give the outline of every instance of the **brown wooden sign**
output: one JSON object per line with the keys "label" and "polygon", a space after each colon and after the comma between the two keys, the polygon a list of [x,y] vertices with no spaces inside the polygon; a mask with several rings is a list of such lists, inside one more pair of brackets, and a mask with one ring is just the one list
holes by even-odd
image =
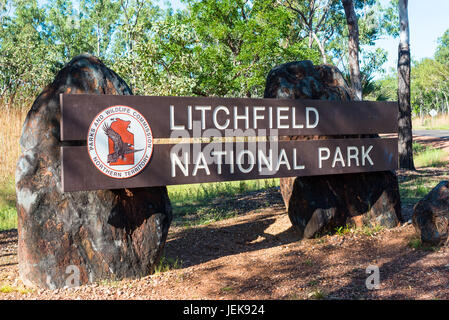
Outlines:
{"label": "brown wooden sign", "polygon": [[145,117],[150,124],[154,138],[165,138],[174,137],[178,133],[187,132],[190,137],[203,135],[206,130],[225,136],[225,131],[244,130],[246,135],[264,135],[258,130],[267,130],[265,136],[270,135],[269,130],[278,130],[277,135],[337,135],[362,134],[397,133],[397,103],[389,102],[309,100],[275,99],[217,98],[191,97],[171,97],[74,94],[76,95],[61,95],[62,118],[61,127],[61,141],[86,140],[87,131],[93,119],[105,109],[114,106],[124,113],[133,113],[137,111]]}
{"label": "brown wooden sign", "polygon": [[[61,95],[62,116],[61,121],[61,140],[68,142],[61,149],[62,165],[62,184],[64,192],[86,190],[143,187],[224,181],[380,171],[397,169],[397,138],[384,139],[380,138],[285,141],[254,139],[246,142],[154,144],[153,138],[172,138],[301,135],[335,135],[389,133],[397,133],[397,103],[345,102],[306,100],[248,99],[85,95]],[[77,141],[75,145],[70,145],[72,141]]]}

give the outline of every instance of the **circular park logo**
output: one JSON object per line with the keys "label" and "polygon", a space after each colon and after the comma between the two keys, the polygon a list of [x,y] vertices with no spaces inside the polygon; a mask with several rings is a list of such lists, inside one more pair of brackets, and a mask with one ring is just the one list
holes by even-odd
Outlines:
{"label": "circular park logo", "polygon": [[98,114],[92,122],[88,131],[87,144],[88,152],[92,161],[96,168],[109,177],[121,179],[129,178],[136,175],[143,170],[148,163],[151,157],[153,149],[153,138],[151,129],[147,121],[140,112],[130,107],[118,105],[109,107]]}

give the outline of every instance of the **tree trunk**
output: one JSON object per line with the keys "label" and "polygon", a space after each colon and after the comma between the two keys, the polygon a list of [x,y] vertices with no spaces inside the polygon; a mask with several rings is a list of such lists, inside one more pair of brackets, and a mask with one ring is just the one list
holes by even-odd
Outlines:
{"label": "tree trunk", "polygon": [[100,40],[101,42],[100,37],[100,29],[98,23],[97,25],[97,57],[100,58]]}
{"label": "tree trunk", "polygon": [[312,34],[315,40],[316,41],[319,48],[320,52],[322,56],[322,58],[323,64],[327,64],[327,59],[325,50],[324,43],[320,42],[320,41],[317,35],[313,32]]}
{"label": "tree trunk", "polygon": [[399,106],[398,129],[398,143],[399,167],[403,169],[415,170],[413,159],[412,136],[411,106],[410,101],[410,52],[409,39],[408,4],[408,0],[399,0],[400,37],[400,41],[398,51],[398,102]]}
{"label": "tree trunk", "polygon": [[362,100],[362,88],[360,71],[359,60],[359,33],[357,17],[354,9],[353,0],[341,0],[344,7],[348,28],[349,34],[349,57],[350,77],[355,96],[355,100]]}

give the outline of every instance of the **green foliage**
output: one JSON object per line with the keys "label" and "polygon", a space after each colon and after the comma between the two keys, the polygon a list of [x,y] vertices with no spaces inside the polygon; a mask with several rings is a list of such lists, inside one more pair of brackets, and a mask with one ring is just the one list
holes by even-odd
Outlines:
{"label": "green foliage", "polygon": [[[357,0],[353,2],[358,19],[359,33],[359,45],[360,69],[362,80],[363,92],[363,96],[369,95],[374,89],[371,84],[374,74],[384,72],[383,66],[387,59],[387,52],[383,49],[374,47],[376,41],[384,36],[389,35],[395,37],[398,35],[399,27],[398,22],[398,11],[396,1],[392,1],[388,5],[383,6],[380,1],[372,0]],[[347,82],[350,83],[348,59],[348,32],[344,15],[340,15],[339,20],[332,23],[346,26],[341,29],[337,29],[334,36],[329,44],[329,48],[332,53],[332,61],[346,76]]]}
{"label": "green foliage", "polygon": [[[449,114],[449,28],[439,40],[439,45],[435,53],[435,59],[429,58],[425,58],[419,61],[413,61],[411,72],[411,103],[414,116],[419,116],[424,122],[424,117],[428,115],[431,110],[435,110],[440,114]],[[369,100],[397,100],[397,74],[386,75],[383,79],[375,81],[370,84],[372,89],[365,98]],[[378,64],[374,64],[374,68],[378,71]],[[364,61],[369,61],[369,59],[364,59]],[[442,129],[447,128],[443,125]]]}
{"label": "green foliage", "polygon": [[[6,100],[9,106],[13,105],[18,98],[21,103],[21,97],[27,97],[35,92],[36,87],[43,87],[51,75],[51,57],[48,53],[48,37],[42,26],[45,20],[45,11],[38,7],[37,0],[29,0],[27,1],[8,1],[4,4],[0,15],[1,19],[0,40],[0,93],[4,101]],[[14,8],[14,13],[10,13]]]}
{"label": "green foliage", "polygon": [[449,68],[444,64],[436,60],[428,58],[427,58],[415,63],[411,72],[411,101],[413,110],[416,115],[422,116],[428,113],[432,109],[436,109],[439,113],[448,112],[449,108]]}
{"label": "green foliage", "polygon": [[258,0],[253,2],[229,0],[204,0],[202,1],[188,1],[188,23],[195,31],[196,43],[191,45],[193,49],[194,60],[197,64],[195,83],[193,90],[194,94],[206,96],[216,95],[221,96],[252,96],[259,97],[263,96],[266,76],[271,68],[287,61],[309,59],[318,63],[318,54],[313,50],[307,49],[302,41],[298,39],[291,27],[293,23],[291,16],[284,7],[276,6],[269,0]]}
{"label": "green foliage", "polygon": [[369,78],[364,84],[364,100],[381,101],[397,101],[397,94],[398,84],[397,73],[392,75],[388,75],[381,79],[375,81]]}
{"label": "green foliage", "polygon": [[[75,55],[86,52],[100,57],[130,85],[135,94],[157,95],[262,97],[267,73],[275,66],[285,62],[307,59],[319,64],[321,53],[318,43],[301,21],[299,15],[286,6],[286,1],[266,0],[245,1],[241,0],[185,0],[186,10],[162,9],[151,2],[143,0],[58,0],[45,2],[36,0],[2,0],[0,4],[0,94],[8,106],[27,104],[53,79],[56,72]],[[329,1],[331,7],[319,6],[312,10],[309,1],[295,0],[294,5],[309,14],[325,55],[339,65],[346,53],[346,22],[340,1]],[[372,47],[373,41],[382,34],[393,34],[395,26],[386,20],[395,16],[394,6],[382,8],[379,0],[355,1],[359,21],[362,46]],[[367,51],[362,60],[371,70],[367,75],[382,67],[383,54],[380,50]],[[316,1],[325,4],[328,0]]]}
{"label": "green foliage", "polygon": [[449,65],[449,29],[445,31],[446,32],[442,35],[443,36],[437,40],[439,44],[436,51],[435,56],[436,61],[437,61],[442,64]]}

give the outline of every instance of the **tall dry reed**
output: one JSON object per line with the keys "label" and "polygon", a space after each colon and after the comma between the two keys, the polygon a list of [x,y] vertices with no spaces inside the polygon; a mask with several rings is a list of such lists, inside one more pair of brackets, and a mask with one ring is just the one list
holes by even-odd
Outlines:
{"label": "tall dry reed", "polygon": [[13,179],[17,161],[21,151],[19,141],[21,134],[23,124],[28,110],[25,107],[21,108],[7,109],[0,105],[0,180],[0,184]]}

